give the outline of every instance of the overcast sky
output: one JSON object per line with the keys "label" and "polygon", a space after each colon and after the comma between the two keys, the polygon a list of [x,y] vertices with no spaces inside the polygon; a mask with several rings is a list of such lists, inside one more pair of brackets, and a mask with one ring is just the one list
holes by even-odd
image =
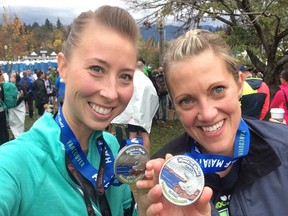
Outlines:
{"label": "overcast sky", "polygon": [[[123,1],[119,0],[0,0],[0,9],[2,15],[3,11],[3,6],[9,11],[16,14],[20,19],[23,23],[30,24],[34,22],[38,22],[39,24],[43,24],[47,17],[52,24],[56,24],[58,16],[62,24],[70,24],[77,15],[84,11],[90,10],[94,10],[99,7],[106,4],[114,6],[118,6],[126,9]],[[137,15],[133,14],[134,18],[139,19],[139,14]]]}

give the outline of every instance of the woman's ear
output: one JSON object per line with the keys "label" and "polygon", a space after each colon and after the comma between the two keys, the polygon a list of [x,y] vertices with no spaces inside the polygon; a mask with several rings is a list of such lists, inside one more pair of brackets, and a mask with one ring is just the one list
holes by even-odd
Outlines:
{"label": "woman's ear", "polygon": [[241,96],[242,98],[243,90],[244,86],[245,78],[244,74],[241,72],[239,72],[238,87],[239,91],[238,92],[238,98],[240,101]]}
{"label": "woman's ear", "polygon": [[64,54],[61,51],[58,55],[57,61],[58,65],[59,76],[61,77],[61,81],[65,83],[66,82],[67,72],[67,61]]}

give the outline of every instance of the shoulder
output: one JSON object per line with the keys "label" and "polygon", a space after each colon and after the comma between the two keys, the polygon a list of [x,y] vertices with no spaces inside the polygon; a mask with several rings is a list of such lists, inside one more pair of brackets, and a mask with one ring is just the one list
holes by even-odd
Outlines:
{"label": "shoulder", "polygon": [[277,91],[274,97],[276,97],[284,95],[283,90],[281,89]]}
{"label": "shoulder", "polygon": [[[58,148],[55,144],[56,137],[60,137],[60,130],[58,126],[53,119],[51,115],[45,114],[35,122],[29,131],[25,132],[15,139],[0,147],[1,151],[0,155],[3,156],[3,152],[7,152],[8,155],[12,158],[15,163],[20,162],[20,163],[27,162],[27,156],[29,159],[28,161],[39,160],[40,163],[45,162],[45,158],[48,157],[48,152],[51,153],[53,149]],[[3,147],[7,150],[1,148]]]}
{"label": "shoulder", "polygon": [[114,155],[118,153],[120,147],[118,142],[115,136],[108,132],[104,131],[103,132],[103,137],[105,141],[112,151]]}
{"label": "shoulder", "polygon": [[244,119],[247,124],[248,125],[250,130],[254,131],[256,133],[268,142],[272,147],[276,145],[276,146],[280,147],[283,146],[288,147],[288,142],[287,144],[288,136],[288,129],[287,125],[283,124],[266,121],[254,119]]}

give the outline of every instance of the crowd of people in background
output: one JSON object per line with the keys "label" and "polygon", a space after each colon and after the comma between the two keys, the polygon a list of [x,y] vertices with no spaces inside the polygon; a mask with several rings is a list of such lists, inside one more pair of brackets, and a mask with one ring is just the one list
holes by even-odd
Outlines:
{"label": "crowd of people in background", "polygon": [[[35,116],[39,117],[45,112],[55,113],[58,107],[63,104],[65,92],[65,84],[61,79],[56,68],[48,67],[48,71],[44,72],[35,68],[33,71],[29,68],[20,72],[12,71],[10,75],[1,68],[2,83],[7,82],[13,82],[19,90],[19,99],[15,108],[9,110],[9,115],[6,115],[8,121],[6,128],[11,130],[12,134],[12,138],[16,138],[20,134],[24,132],[25,116],[33,120]],[[268,120],[270,117],[269,109],[274,108],[283,108],[285,112],[284,117],[286,124],[288,120],[288,105],[287,101],[288,89],[288,75],[287,68],[280,73],[280,90],[276,92],[275,96],[271,98],[270,89],[263,79],[263,74],[257,69],[253,68],[249,68],[241,64],[237,69],[244,74],[245,78],[243,93],[240,100],[242,113],[242,116],[252,118],[263,120]],[[155,114],[152,118],[152,124],[160,123],[160,126],[165,126],[168,120],[174,120],[177,118],[174,107],[172,105],[164,79],[164,72],[163,67],[153,68],[141,58],[141,61],[144,62],[143,69],[143,74],[149,78],[157,93],[159,106]],[[119,121],[114,128],[118,140],[121,144],[125,138],[132,138],[129,135],[128,124],[118,125]],[[133,131],[133,137],[145,134],[146,130]],[[149,140],[147,137],[143,140]],[[35,107],[38,112],[35,112]]]}
{"label": "crowd of people in background", "polygon": [[[1,68],[1,83],[10,82],[15,84],[18,89],[17,104],[15,107],[11,108],[4,112],[4,109],[2,115],[3,116],[5,115],[6,122],[3,117],[1,118],[1,129],[0,133],[5,134],[10,134],[1,140],[1,144],[17,137],[25,131],[25,119],[28,118],[33,121],[40,117],[46,112],[55,113],[57,110],[63,103],[65,91],[65,84],[61,80],[59,76],[57,68],[53,68],[49,66],[47,71],[44,72],[40,69],[34,69],[32,72],[30,68],[19,72],[13,70],[10,72],[10,76]],[[35,107],[38,112],[35,112]],[[8,133],[10,129],[11,133]]]}
{"label": "crowd of people in background", "polygon": [[[29,68],[20,72],[12,71],[10,75],[1,68],[2,83],[7,82],[13,82],[19,90],[19,99],[16,107],[9,110],[9,115],[6,115],[8,121],[6,128],[11,130],[12,134],[12,138],[16,138],[20,134],[24,132],[25,116],[33,120],[35,116],[39,117],[45,112],[55,113],[58,107],[63,104],[65,92],[65,85],[61,79],[56,68],[48,67],[48,71],[44,72],[35,68],[33,71]],[[242,113],[242,116],[263,120],[268,120],[270,117],[269,109],[274,108],[283,108],[285,112],[284,117],[286,124],[288,120],[288,105],[287,101],[288,89],[288,75],[287,68],[280,73],[280,90],[271,98],[269,87],[263,79],[263,74],[257,69],[253,68],[249,68],[241,64],[237,69],[244,74],[245,78],[243,93],[240,100]],[[144,59],[140,58],[144,62],[143,69],[143,74],[149,78],[153,85],[158,97],[159,106],[155,114],[152,119],[152,124],[160,123],[161,126],[165,126],[168,120],[175,120],[177,117],[171,102],[164,79],[164,72],[163,67],[153,68],[145,63]],[[130,137],[127,128],[127,123],[120,127],[117,123],[114,129],[119,142]],[[141,130],[134,135],[141,137]],[[35,108],[39,111],[35,114]],[[125,131],[123,134],[123,127]]]}

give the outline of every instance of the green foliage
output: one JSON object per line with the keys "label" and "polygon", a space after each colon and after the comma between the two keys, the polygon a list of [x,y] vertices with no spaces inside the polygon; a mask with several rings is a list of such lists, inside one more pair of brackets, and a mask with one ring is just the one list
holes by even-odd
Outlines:
{"label": "green foliage", "polygon": [[63,29],[63,27],[64,27],[59,18],[59,16],[57,19],[56,28],[59,30]]}
{"label": "green foliage", "polygon": [[50,31],[53,30],[54,26],[53,25],[49,20],[50,19],[46,18],[44,26],[44,28],[46,31]]}
{"label": "green foliage", "polygon": [[145,40],[141,39],[140,41],[139,52],[139,56],[141,56],[146,62],[148,64],[153,68],[159,67],[159,50],[157,42],[151,39],[149,40]]}
{"label": "green foliage", "polygon": [[140,11],[144,9],[150,9],[151,13],[146,16],[142,21],[152,23],[156,23],[158,19],[165,19],[172,16],[179,23],[181,23],[184,30],[192,28],[198,27],[200,22],[209,19],[221,21],[223,25],[224,36],[234,53],[238,53],[246,50],[250,60],[242,59],[262,71],[267,82],[272,85],[276,83],[275,77],[284,66],[288,64],[288,54],[287,50],[288,44],[288,12],[287,8],[288,4],[287,0],[255,0],[237,1],[233,0],[217,1],[202,0],[192,1],[175,1],[171,0],[155,1],[150,1],[142,0],[134,1],[124,0],[133,11]]}
{"label": "green foliage", "polygon": [[57,52],[61,51],[62,46],[66,32],[66,28],[62,24],[59,17],[55,26],[50,22],[48,18],[45,21],[44,25],[39,25],[36,21],[31,25],[23,24],[16,14],[14,14],[4,8],[3,19],[3,23],[1,27],[0,38],[0,46],[4,47],[6,44],[8,48],[5,53],[1,48],[0,51],[0,58],[4,59],[4,54],[7,60],[17,59],[19,55],[20,56],[26,56],[33,52],[39,53],[41,49],[46,49],[49,54],[53,51]]}

